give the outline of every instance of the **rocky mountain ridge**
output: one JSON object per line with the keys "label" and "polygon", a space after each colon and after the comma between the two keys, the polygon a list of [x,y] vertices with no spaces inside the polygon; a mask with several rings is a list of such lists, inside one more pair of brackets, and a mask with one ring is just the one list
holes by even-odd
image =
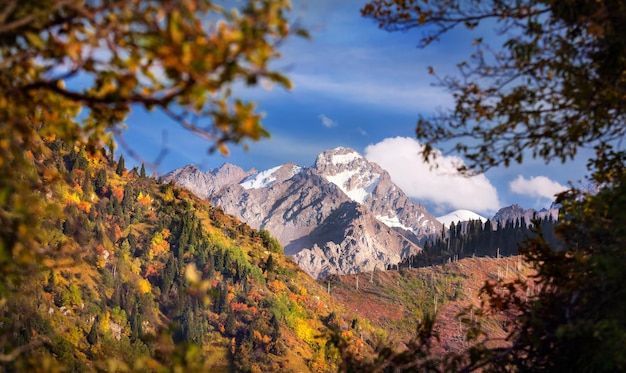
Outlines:
{"label": "rocky mountain ridge", "polygon": [[[209,199],[212,195],[216,193],[225,186],[236,183],[251,174],[256,173],[256,170],[245,171],[236,165],[225,163],[219,168],[203,172],[196,166],[191,164],[175,170],[166,175],[166,180],[176,180],[176,184],[192,191],[199,197],[203,199]],[[200,184],[204,187],[199,188]]]}
{"label": "rocky mountain ridge", "polygon": [[540,218],[538,219],[550,218],[556,221],[558,218],[559,208],[553,204],[549,209],[534,210],[536,209],[525,209],[516,203],[510,206],[502,208],[495,214],[492,220],[496,222],[505,223],[508,221],[524,220],[527,226],[532,223],[533,218]]}
{"label": "rocky mountain ridge", "polygon": [[[392,181],[389,173],[351,148],[339,147],[319,154],[311,167],[303,167],[290,162],[260,172],[253,169],[248,171],[227,163],[218,168],[204,172],[191,165],[172,171],[163,178],[187,189],[255,228],[268,230],[284,247],[284,251],[313,277],[323,277],[333,274],[348,274],[384,268],[420,251],[424,239],[441,234],[441,230],[449,228],[451,222],[457,224],[478,219],[484,222],[488,219],[468,210],[458,210],[436,219],[423,205],[414,202]],[[533,209],[526,210],[518,205],[501,208],[491,219],[492,222],[524,219],[528,225],[533,216],[558,218],[558,207],[537,211]]]}
{"label": "rocky mountain ridge", "polygon": [[340,147],[320,154],[312,167],[303,167],[289,163],[260,172],[244,170],[229,164],[203,173],[193,166],[187,166],[169,173],[164,179],[182,186],[256,228],[266,229],[284,245],[286,254],[291,255],[298,264],[314,277],[358,272],[382,268],[420,250],[419,239],[441,231],[441,225],[423,206],[412,201],[392,182],[388,173],[375,163],[370,162],[354,150]]}

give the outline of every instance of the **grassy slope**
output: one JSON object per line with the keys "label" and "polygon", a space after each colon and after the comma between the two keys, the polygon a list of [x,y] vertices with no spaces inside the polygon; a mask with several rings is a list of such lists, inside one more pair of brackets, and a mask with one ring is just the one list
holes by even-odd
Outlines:
{"label": "grassy slope", "polygon": [[[468,258],[441,266],[395,271],[385,271],[336,277],[331,282],[331,295],[338,301],[350,306],[352,310],[362,318],[387,331],[386,339],[400,348],[413,337],[418,322],[427,314],[435,314],[435,301],[437,323],[435,329],[439,334],[441,341],[439,348],[440,352],[451,351],[457,352],[467,347],[465,339],[466,326],[458,321],[457,317],[463,310],[471,305],[480,306],[479,290],[486,281],[511,280],[519,277],[526,278],[531,271],[519,261],[519,257],[506,258]],[[500,315],[489,315],[483,322],[491,338],[505,338],[507,333],[506,319]]]}

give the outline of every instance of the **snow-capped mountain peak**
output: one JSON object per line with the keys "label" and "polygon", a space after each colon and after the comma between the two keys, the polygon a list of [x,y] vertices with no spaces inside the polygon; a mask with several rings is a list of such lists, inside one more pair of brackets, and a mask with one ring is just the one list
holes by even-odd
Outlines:
{"label": "snow-capped mountain peak", "polygon": [[494,215],[493,220],[498,222],[505,223],[509,221],[523,220],[526,225],[530,225],[534,217],[542,219],[550,217],[556,221],[558,218],[559,208],[555,204],[548,209],[543,209],[539,211],[532,209],[525,209],[516,203],[510,206],[502,208]]}
{"label": "snow-capped mountain peak", "polygon": [[458,224],[460,222],[466,222],[472,220],[481,220],[484,224],[488,219],[476,213],[469,210],[460,209],[452,212],[443,216],[437,217],[437,220],[449,228],[452,223]]}
{"label": "snow-capped mountain peak", "polygon": [[325,179],[339,187],[349,198],[363,205],[373,192],[379,182],[382,171],[378,165],[369,162],[361,155],[353,149],[340,147],[321,153],[317,158],[314,168],[318,170]]}
{"label": "snow-capped mountain peak", "polygon": [[364,159],[359,153],[352,149],[343,147],[339,147],[327,152],[323,153],[319,155],[322,156],[330,154],[330,159],[333,164],[338,165],[344,164],[348,164],[357,160]]}
{"label": "snow-capped mountain peak", "polygon": [[376,216],[379,221],[392,228],[400,228],[421,236],[435,233],[441,227],[435,218],[426,211],[424,207],[413,202],[393,183],[388,173],[377,164],[369,161],[355,150],[343,147],[339,147],[319,154],[314,166],[321,176],[338,187],[348,198],[366,207]]}

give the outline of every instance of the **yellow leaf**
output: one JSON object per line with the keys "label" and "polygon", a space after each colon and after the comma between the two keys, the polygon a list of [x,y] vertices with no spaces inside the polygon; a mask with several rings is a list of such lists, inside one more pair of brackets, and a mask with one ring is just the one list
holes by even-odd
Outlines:
{"label": "yellow leaf", "polygon": [[196,267],[194,263],[190,263],[192,264],[187,265],[185,273],[186,280],[190,283],[198,283],[200,280],[200,274]]}
{"label": "yellow leaf", "polygon": [[42,39],[40,35],[30,31],[26,31],[25,33],[24,31],[24,36],[30,44],[39,49],[43,49],[44,48],[44,44]]}
{"label": "yellow leaf", "polygon": [[174,43],[178,44],[182,42],[185,34],[181,31],[179,22],[180,18],[180,13],[175,9],[170,16],[169,27],[169,31],[170,37]]}
{"label": "yellow leaf", "polygon": [[217,146],[218,151],[223,155],[229,155],[229,151],[228,149],[223,143],[219,143]]}
{"label": "yellow leaf", "polygon": [[183,64],[188,65],[192,62],[192,56],[191,47],[190,43],[184,43],[182,46],[182,54],[181,59],[183,63]]}
{"label": "yellow leaf", "polygon": [[149,281],[145,279],[140,279],[138,284],[139,286],[139,291],[144,294],[151,292],[151,286]]}

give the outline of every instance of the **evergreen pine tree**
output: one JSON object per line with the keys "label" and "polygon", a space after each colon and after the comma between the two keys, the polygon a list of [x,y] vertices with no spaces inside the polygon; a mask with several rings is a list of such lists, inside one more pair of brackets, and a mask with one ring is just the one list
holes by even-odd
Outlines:
{"label": "evergreen pine tree", "polygon": [[83,195],[85,199],[89,199],[90,198],[92,193],[93,193],[93,188],[91,178],[88,171],[86,171],[85,174],[82,184]]}
{"label": "evergreen pine tree", "polygon": [[102,196],[102,188],[104,188],[108,182],[105,168],[101,168],[97,173],[95,181],[96,194],[97,193]]}
{"label": "evergreen pine tree", "polygon": [[74,146],[72,146],[71,145],[70,150],[67,156],[67,165],[69,166],[68,170],[71,171],[73,170],[75,165],[76,165],[77,154],[76,150]]}
{"label": "evergreen pine tree", "polygon": [[110,166],[112,166],[114,163],[114,159],[115,143],[113,139],[112,138],[110,139],[109,140],[107,145],[108,149],[108,155],[107,159]]}
{"label": "evergreen pine tree", "polygon": [[94,345],[98,343],[99,335],[98,336],[98,331],[100,324],[100,319],[98,314],[92,324],[92,325],[88,335],[87,336],[87,341],[88,341],[90,345]]}
{"label": "evergreen pine tree", "polygon": [[125,161],[123,155],[120,155],[116,170],[116,174],[121,176],[125,170]]}
{"label": "evergreen pine tree", "polygon": [[135,341],[141,337],[143,333],[142,328],[142,319],[139,313],[137,304],[134,304],[130,319],[131,333],[131,340]]}
{"label": "evergreen pine tree", "polygon": [[232,312],[228,312],[224,327],[226,332],[228,335],[233,336],[237,333],[236,327],[236,319]]}
{"label": "evergreen pine tree", "polygon": [[272,254],[271,253],[266,261],[265,270],[266,273],[274,273],[276,269],[276,264]]}
{"label": "evergreen pine tree", "polygon": [[280,336],[280,325],[275,313],[273,313],[271,318],[270,320],[270,324],[272,328],[272,333],[271,335],[274,340],[277,340]]}
{"label": "evergreen pine tree", "polygon": [[51,293],[56,292],[56,286],[55,275],[54,270],[51,270],[49,274],[46,286],[44,288],[45,291]]}
{"label": "evergreen pine tree", "polygon": [[170,289],[174,282],[178,266],[177,267],[177,262],[173,257],[171,253],[170,253],[167,260],[161,282],[161,291],[164,295],[168,294]]}
{"label": "evergreen pine tree", "polygon": [[122,204],[121,204],[124,212],[130,212],[132,209],[134,203],[135,197],[134,191],[132,185],[129,183],[127,183],[124,188],[124,195],[122,200]]}
{"label": "evergreen pine tree", "polygon": [[89,168],[89,162],[88,162],[86,153],[82,148],[74,157],[74,162],[72,168],[72,170],[77,169],[79,169],[87,171]]}

